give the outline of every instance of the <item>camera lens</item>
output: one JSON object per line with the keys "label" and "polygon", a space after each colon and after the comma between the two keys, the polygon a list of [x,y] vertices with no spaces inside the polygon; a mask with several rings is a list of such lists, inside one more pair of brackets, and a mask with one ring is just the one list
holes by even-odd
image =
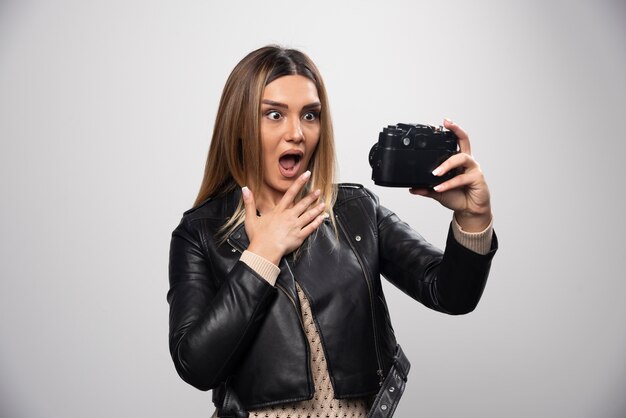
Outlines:
{"label": "camera lens", "polygon": [[[374,167],[375,160],[377,157],[378,144],[374,144],[371,149],[369,155],[369,163],[371,167]],[[380,163],[380,162],[381,161],[377,162]]]}

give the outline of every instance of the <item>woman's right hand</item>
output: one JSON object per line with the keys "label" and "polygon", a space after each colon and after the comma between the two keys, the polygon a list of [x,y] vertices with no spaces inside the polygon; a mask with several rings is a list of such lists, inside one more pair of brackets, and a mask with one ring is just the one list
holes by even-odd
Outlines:
{"label": "woman's right hand", "polygon": [[263,213],[261,217],[257,216],[257,211],[253,193],[246,187],[242,188],[243,199],[245,207],[245,229],[250,241],[248,250],[260,256],[277,265],[282,257],[298,248],[310,234],[314,232],[328,215],[324,211],[324,203],[314,203],[320,198],[320,189],[313,191],[296,203],[295,199],[310,177],[310,172],[306,171],[287,190],[278,204],[272,210]]}

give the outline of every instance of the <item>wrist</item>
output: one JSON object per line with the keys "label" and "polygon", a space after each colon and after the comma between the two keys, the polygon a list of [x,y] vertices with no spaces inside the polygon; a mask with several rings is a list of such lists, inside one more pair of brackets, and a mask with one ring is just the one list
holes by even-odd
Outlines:
{"label": "wrist", "polygon": [[464,232],[475,233],[484,231],[491,223],[493,217],[490,209],[488,212],[482,213],[455,212],[454,215],[455,220]]}
{"label": "wrist", "polygon": [[264,258],[275,265],[278,266],[283,255],[283,251],[277,248],[272,247],[274,246],[261,245],[255,242],[251,242],[247,249],[249,251],[259,256]]}
{"label": "wrist", "polygon": [[251,268],[270,284],[273,286],[275,283],[280,272],[280,268],[276,265],[262,257],[248,250],[247,250],[242,253],[240,260],[246,264]]}

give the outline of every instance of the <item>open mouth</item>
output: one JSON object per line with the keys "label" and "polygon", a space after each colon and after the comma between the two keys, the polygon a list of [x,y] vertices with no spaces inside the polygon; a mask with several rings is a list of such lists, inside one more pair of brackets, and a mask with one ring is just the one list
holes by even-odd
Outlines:
{"label": "open mouth", "polygon": [[297,151],[289,151],[280,156],[279,161],[279,168],[282,175],[289,178],[294,177],[299,171],[300,163],[303,156],[301,152]]}

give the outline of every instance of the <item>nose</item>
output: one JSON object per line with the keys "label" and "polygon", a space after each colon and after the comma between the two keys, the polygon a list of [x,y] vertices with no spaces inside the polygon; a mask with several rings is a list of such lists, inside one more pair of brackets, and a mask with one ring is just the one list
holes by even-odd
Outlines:
{"label": "nose", "polygon": [[294,142],[298,143],[304,141],[305,138],[302,129],[301,122],[299,118],[294,118],[288,122],[287,127],[285,134],[285,138],[287,141]]}

